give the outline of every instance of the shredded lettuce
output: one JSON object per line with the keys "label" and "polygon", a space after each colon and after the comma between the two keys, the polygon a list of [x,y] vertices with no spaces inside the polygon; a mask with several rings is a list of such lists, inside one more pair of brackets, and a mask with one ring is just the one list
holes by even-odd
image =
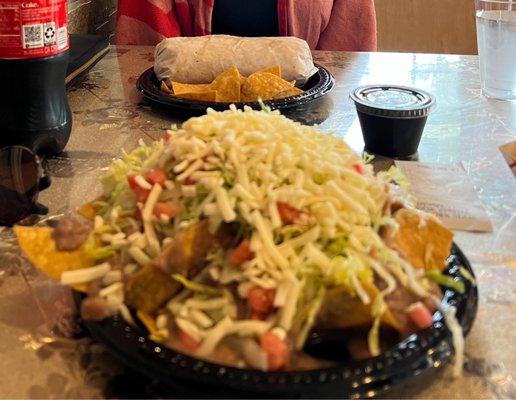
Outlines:
{"label": "shredded lettuce", "polygon": [[235,181],[235,177],[233,174],[226,170],[222,170],[221,173],[221,175],[224,181],[224,186],[229,189],[229,188],[233,187]]}
{"label": "shredded lettuce", "polygon": [[215,265],[221,265],[225,262],[224,254],[223,250],[219,248],[214,249],[216,250],[212,250],[208,252],[206,256],[206,260]]}
{"label": "shredded lettuce", "polygon": [[96,245],[95,239],[93,234],[90,234],[84,245],[84,250],[88,257],[93,260],[98,261],[106,259],[110,257],[116,253],[116,249],[111,246],[100,247]]}
{"label": "shredded lettuce", "polygon": [[271,108],[267,105],[265,104],[261,98],[259,98],[258,100],[259,106],[260,104],[261,110],[262,112],[269,113],[271,112]]}
{"label": "shredded lettuce", "polygon": [[337,256],[332,259],[332,272],[330,276],[330,280],[333,285],[338,286],[344,285],[349,288],[353,287],[351,280],[351,276],[354,275],[362,282],[371,281],[373,277],[373,272],[364,256],[357,252],[348,250],[346,256]]}
{"label": "shredded lettuce", "polygon": [[345,251],[348,245],[348,242],[346,237],[341,236],[329,242],[325,250],[329,253],[334,256],[341,255],[345,254]]}
{"label": "shredded lettuce", "polygon": [[101,215],[107,213],[114,205],[118,205],[123,209],[128,210],[133,209],[136,203],[135,197],[128,185],[127,176],[133,174],[141,172],[144,164],[149,157],[160,149],[162,145],[158,141],[146,146],[142,141],[139,146],[131,152],[125,155],[120,159],[114,161],[107,169],[105,173],[101,178],[101,181],[105,195],[108,197],[109,201],[101,211]]}
{"label": "shredded lettuce", "polygon": [[466,279],[474,286],[478,285],[475,279],[471,273],[465,268],[462,265],[459,269],[459,273]]}
{"label": "shredded lettuce", "polygon": [[373,324],[368,334],[368,346],[371,356],[375,357],[379,355],[380,353],[380,348],[379,331],[381,319],[381,318],[382,317],[378,316],[374,318],[374,320]]}
{"label": "shredded lettuce", "polygon": [[325,289],[324,284],[324,279],[319,270],[315,265],[308,264],[302,267],[300,274],[302,287],[302,291],[297,302],[296,309],[297,310],[292,323],[292,330],[298,333],[296,341],[296,347],[301,348],[304,343],[309,332],[313,324],[318,311],[321,306]]}
{"label": "shredded lettuce", "polygon": [[382,171],[377,174],[377,176],[387,182],[392,182],[396,184],[401,186],[405,186],[405,187],[409,185],[409,182],[405,175],[395,166],[393,165],[386,171]]}
{"label": "shredded lettuce", "polygon": [[188,279],[180,274],[172,274],[172,278],[183,285],[187,289],[193,292],[202,294],[215,296],[221,294],[221,291],[210,286],[199,283]]}
{"label": "shredded lettuce", "polygon": [[321,185],[323,184],[330,179],[330,176],[326,174],[316,174],[313,176],[313,180],[317,185]]}
{"label": "shredded lettuce", "polygon": [[364,152],[362,157],[364,164],[371,164],[373,161],[375,157],[373,154],[369,154],[365,152]]}
{"label": "shredded lettuce", "polygon": [[382,295],[377,295],[373,302],[371,311],[374,318],[373,324],[368,334],[368,345],[370,354],[374,357],[380,355],[380,344],[379,331],[381,323],[381,318],[387,308]]}
{"label": "shredded lettuce", "polygon": [[286,225],[276,229],[274,233],[274,237],[277,244],[286,241],[290,240],[304,233],[308,230],[308,227],[293,224],[291,225]]}
{"label": "shredded lettuce", "polygon": [[427,278],[436,283],[440,285],[448,287],[461,294],[465,293],[465,287],[464,282],[457,280],[450,276],[444,274],[440,271],[436,269],[429,269],[426,274]]}
{"label": "shredded lettuce", "polygon": [[179,215],[175,218],[175,222],[178,223],[182,221],[187,221],[192,220],[200,216],[202,210],[199,207],[209,194],[209,190],[202,185],[198,184],[196,187],[196,196],[188,201],[184,201],[182,204]]}

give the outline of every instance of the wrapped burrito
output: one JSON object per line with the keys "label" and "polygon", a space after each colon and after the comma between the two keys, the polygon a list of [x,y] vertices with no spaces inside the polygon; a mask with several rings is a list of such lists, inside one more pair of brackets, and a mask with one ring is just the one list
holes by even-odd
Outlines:
{"label": "wrapped burrito", "polygon": [[288,81],[295,81],[298,86],[305,84],[310,77],[317,72],[308,44],[304,40],[293,37],[262,37],[258,38],[238,37],[223,35],[169,38],[164,40],[156,46],[154,70],[158,79],[163,80],[169,79],[176,82],[197,84],[202,83],[210,83],[220,74],[233,66],[237,67],[242,75],[248,76],[259,70],[277,65],[281,67],[283,78]]}

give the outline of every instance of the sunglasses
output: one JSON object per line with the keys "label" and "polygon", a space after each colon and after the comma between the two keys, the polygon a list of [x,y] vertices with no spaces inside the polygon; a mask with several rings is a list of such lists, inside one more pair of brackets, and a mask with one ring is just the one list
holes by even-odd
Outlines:
{"label": "sunglasses", "polygon": [[39,192],[50,186],[50,178],[45,174],[41,164],[40,158],[28,148],[21,146],[8,146],[0,149],[0,225],[11,225],[19,221],[32,214],[45,215],[49,209],[37,202]]}

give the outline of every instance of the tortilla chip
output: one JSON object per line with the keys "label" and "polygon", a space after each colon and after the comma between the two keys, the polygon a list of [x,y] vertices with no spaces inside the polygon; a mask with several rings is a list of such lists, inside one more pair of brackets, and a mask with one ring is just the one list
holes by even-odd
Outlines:
{"label": "tortilla chip", "polygon": [[147,313],[137,309],[136,314],[138,318],[142,323],[151,335],[158,331],[154,318]]}
{"label": "tortilla chip", "polygon": [[[67,251],[57,251],[52,235],[52,228],[44,227],[29,227],[15,226],[13,229],[22,250],[33,265],[50,277],[59,281],[62,273],[66,271],[90,267],[94,265],[93,260],[91,260],[83,250]],[[80,291],[86,291],[86,285],[77,285],[73,288]]]}
{"label": "tortilla chip", "polygon": [[255,101],[260,98],[263,100],[267,100],[271,99],[277,94],[292,88],[292,84],[269,72],[258,72],[249,76],[242,88],[242,101]]}
{"label": "tortilla chip", "polygon": [[191,84],[175,82],[172,82],[172,86],[173,94],[179,97],[185,93],[203,93],[211,91],[211,84]]}
{"label": "tortilla chip", "polygon": [[227,86],[220,91],[216,91],[216,102],[237,103],[241,101],[240,92],[240,83],[236,84],[235,82],[227,82]]}
{"label": "tortilla chip", "polygon": [[[446,261],[450,254],[453,237],[453,233],[439,222],[436,218],[426,217],[414,210],[402,208],[395,215],[395,219],[400,226],[396,231],[387,234],[386,242],[390,247],[394,249],[406,260],[411,263],[414,267],[424,269],[435,269],[442,270],[447,266]],[[423,222],[420,218],[424,218]]]}
{"label": "tortilla chip", "polygon": [[233,66],[222,73],[214,79],[212,83],[206,84],[193,84],[161,81],[161,90],[177,97],[191,100],[223,102],[234,103],[242,101],[256,101],[260,98],[265,100],[273,98],[277,94],[285,92],[280,98],[302,93],[293,87],[295,82],[288,82],[281,79],[281,67],[277,65],[256,72],[248,78],[241,76],[237,68]]}
{"label": "tortilla chip", "polygon": [[[351,297],[346,288],[342,287],[337,287],[327,291],[324,301],[318,316],[317,326],[321,328],[338,329],[346,329],[368,325],[370,325],[373,321],[371,308],[372,302],[366,305],[357,297]],[[382,316],[381,321],[385,324],[399,330],[399,325],[395,318],[388,308]],[[361,282],[364,288],[372,300],[379,294],[378,288],[372,283],[366,282]]]}
{"label": "tortilla chip", "polygon": [[211,88],[215,87],[221,82],[226,79],[230,79],[240,81],[241,76],[239,71],[238,70],[235,66],[233,66],[228,69],[222,73],[217,76],[210,85],[213,87]]}
{"label": "tortilla chip", "polygon": [[276,99],[280,99],[297,95],[301,94],[304,92],[300,89],[295,87],[291,87],[293,88],[288,89],[277,94],[272,98]]}
{"label": "tortilla chip", "polygon": [[218,92],[217,92],[213,90],[209,90],[211,91],[203,92],[187,92],[176,95],[176,97],[185,99],[203,101],[216,101],[218,97]]}
{"label": "tortilla chip", "polygon": [[[398,322],[390,310],[387,308],[381,317],[381,322],[382,322],[398,330],[399,330],[400,326]],[[370,297],[371,299],[375,299],[377,295],[379,295],[380,291],[374,283],[370,282],[362,282],[362,285]],[[372,303],[369,305],[371,307]]]}
{"label": "tortilla chip", "polygon": [[161,81],[161,85],[160,87],[161,91],[162,91],[168,94],[172,94],[172,90],[169,87],[165,82],[166,81]]}
{"label": "tortilla chip", "polygon": [[240,96],[241,88],[241,75],[236,67],[232,67],[227,70],[218,76],[210,85],[211,89],[217,91],[216,102],[240,102],[241,94]]}
{"label": "tortilla chip", "polygon": [[148,313],[154,312],[162,305],[173,296],[180,286],[178,282],[171,278],[170,274],[166,274],[157,267],[153,265],[147,265],[130,277],[125,286],[125,301],[128,306],[142,311]]}
{"label": "tortilla chip", "polygon": [[281,67],[280,65],[276,65],[271,67],[270,67],[257,71],[257,73],[263,73],[265,72],[270,73],[277,76],[281,78]]}

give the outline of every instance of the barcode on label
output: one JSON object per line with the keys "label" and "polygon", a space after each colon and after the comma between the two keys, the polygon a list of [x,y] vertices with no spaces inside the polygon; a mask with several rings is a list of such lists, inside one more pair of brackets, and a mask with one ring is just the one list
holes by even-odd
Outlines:
{"label": "barcode on label", "polygon": [[34,48],[43,47],[44,43],[43,28],[43,24],[37,24],[33,25],[23,25],[23,36],[22,34],[23,41],[23,48]]}
{"label": "barcode on label", "polygon": [[57,29],[57,40],[56,45],[57,43],[57,48],[60,50],[66,47],[68,43],[68,37],[67,28],[68,27],[64,26]]}

